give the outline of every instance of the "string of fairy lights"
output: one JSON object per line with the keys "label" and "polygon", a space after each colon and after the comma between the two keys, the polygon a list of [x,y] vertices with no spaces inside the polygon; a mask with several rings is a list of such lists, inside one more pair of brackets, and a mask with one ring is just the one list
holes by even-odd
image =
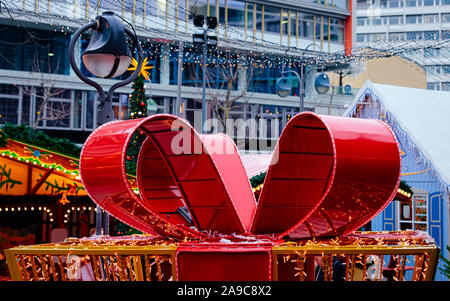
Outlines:
{"label": "string of fairy lights", "polygon": [[[244,33],[233,27],[220,24],[217,33],[220,48],[216,51],[211,50],[208,55],[209,59],[208,63],[225,62],[232,64],[242,64],[243,60],[257,68],[269,68],[282,66],[293,67],[304,65],[336,66],[354,61],[362,61],[395,56],[402,56],[428,49],[441,49],[450,47],[448,33],[444,32],[439,36],[427,41],[413,40],[409,39],[393,41],[380,40],[360,47],[354,47],[350,54],[344,51],[330,52],[307,50],[280,45],[270,40],[250,36],[254,42],[246,41],[243,37]],[[30,8],[35,7],[36,1],[30,0],[25,0],[7,4],[1,3],[9,8],[13,17],[22,18],[26,16],[27,20],[41,23],[44,19],[56,31],[68,36],[79,26],[79,22],[66,16],[60,16],[24,10],[24,6]],[[174,30],[165,31],[148,25],[153,25],[147,23],[145,27],[134,25],[138,34],[144,31],[147,37],[146,42],[154,42],[154,38],[166,40],[157,42],[168,45],[169,50],[167,54],[160,53],[160,59],[165,62],[178,51],[177,40],[189,41],[192,35]],[[180,28],[179,23],[187,21],[172,13],[178,8],[183,14],[190,13],[183,6],[177,7],[169,1],[166,6],[172,10],[163,12],[164,16],[156,16],[152,15],[151,22],[161,28],[169,27],[174,28]],[[186,41],[183,55],[188,62],[200,63],[200,55],[197,48],[190,43]],[[111,1],[103,0],[99,3],[105,3],[109,8],[130,13],[130,7],[122,7],[122,1]],[[55,4],[49,1],[49,12],[57,5],[60,12],[68,12],[75,9],[62,3]],[[84,12],[84,17],[88,19],[94,18],[99,12],[96,5]],[[134,13],[136,18],[144,18],[145,16],[142,6],[136,6]],[[232,32],[236,37],[225,36],[224,31]],[[158,8],[147,2],[148,7],[158,12]],[[63,25],[61,21],[74,24]],[[9,16],[2,11],[3,16]]]}
{"label": "string of fairy lights", "polygon": [[0,213],[3,212],[7,213],[8,212],[15,212],[15,211],[19,212],[23,211],[24,212],[40,212],[44,213],[48,215],[48,221],[50,222],[54,222],[53,214],[52,210],[48,208],[45,206],[33,206],[35,205],[27,206],[9,206],[7,205],[3,207],[0,207]]}

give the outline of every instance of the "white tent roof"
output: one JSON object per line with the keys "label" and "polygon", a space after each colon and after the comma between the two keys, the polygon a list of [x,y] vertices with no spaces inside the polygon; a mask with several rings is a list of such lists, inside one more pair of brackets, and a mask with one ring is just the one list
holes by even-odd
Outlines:
{"label": "white tent roof", "polygon": [[270,164],[272,157],[272,153],[266,153],[262,154],[241,154],[240,156],[245,170],[249,179],[264,172],[266,172]]}
{"label": "white tent roof", "polygon": [[360,98],[367,89],[371,89],[383,105],[396,119],[400,126],[409,136],[409,137],[433,165],[440,175],[443,181],[450,185],[450,92],[428,90],[415,88],[404,87],[373,83],[368,79],[356,96],[354,102],[344,115],[349,115]]}

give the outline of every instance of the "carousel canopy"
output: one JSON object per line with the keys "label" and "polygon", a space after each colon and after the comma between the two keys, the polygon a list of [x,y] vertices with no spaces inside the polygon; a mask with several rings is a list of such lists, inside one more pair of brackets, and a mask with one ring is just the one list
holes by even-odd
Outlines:
{"label": "carousel canopy", "polygon": [[448,185],[450,185],[450,160],[448,160],[448,154],[450,154],[450,120],[450,92],[430,90],[373,83],[368,79],[365,84],[359,91],[353,103],[346,112],[344,116],[352,116],[358,104],[361,104],[362,96],[371,90],[387,111],[394,115],[399,127],[408,135],[410,139],[431,163],[442,179]]}

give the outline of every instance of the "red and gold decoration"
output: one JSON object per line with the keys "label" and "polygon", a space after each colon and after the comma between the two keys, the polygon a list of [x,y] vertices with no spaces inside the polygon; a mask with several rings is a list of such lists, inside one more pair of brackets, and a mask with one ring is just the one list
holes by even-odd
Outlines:
{"label": "red and gold decoration", "polygon": [[[5,251],[14,280],[257,280],[317,280],[319,267],[324,281],[339,280],[406,280],[406,271],[413,271],[412,280],[432,280],[436,271],[438,248],[428,234],[418,231],[386,232],[354,232],[386,207],[398,193],[400,181],[400,153],[394,135],[384,123],[374,120],[324,116],[306,112],[294,116],[286,126],[277,144],[263,182],[252,188],[236,146],[228,136],[215,134],[200,135],[187,122],[172,115],[161,114],[139,119],[112,122],[99,127],[86,141],[81,154],[79,170],[85,188],[95,203],[114,217],[146,234],[120,237],[92,237],[72,240],[49,247],[32,246],[18,247]],[[139,151],[136,172],[137,189],[131,185],[126,170],[126,146],[136,132],[147,136]],[[413,255],[413,261],[405,259]]]}
{"label": "red and gold decoration", "polygon": [[[332,281],[337,270],[333,262],[337,260],[343,264],[341,281],[379,281],[383,280],[404,281],[408,275],[412,281],[431,281],[436,271],[439,251],[433,240],[427,233],[414,231],[401,231],[399,232],[356,232],[331,239],[315,239],[282,241],[274,243],[267,239],[243,241],[236,237],[229,240],[217,238],[207,243],[171,239],[167,237],[147,235],[138,235],[117,237],[99,236],[78,239],[74,238],[64,243],[16,247],[5,251],[12,279],[22,281],[139,281],[202,280],[269,280],[292,281],[315,281],[316,277],[314,262],[316,258],[323,258],[321,266],[324,281]],[[384,263],[385,257],[390,259]]]}

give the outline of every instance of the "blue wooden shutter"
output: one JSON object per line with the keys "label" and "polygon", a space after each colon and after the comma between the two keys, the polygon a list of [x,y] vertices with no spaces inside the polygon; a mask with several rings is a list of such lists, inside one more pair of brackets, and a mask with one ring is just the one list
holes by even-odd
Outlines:
{"label": "blue wooden shutter", "polygon": [[395,202],[393,201],[391,201],[389,205],[383,210],[383,230],[386,231],[395,231]]}
{"label": "blue wooden shutter", "polygon": [[436,192],[429,195],[428,215],[429,227],[428,231],[438,245],[442,248],[442,239],[443,235],[442,231],[443,227],[443,211],[442,213],[443,208],[442,197],[441,192]]}

